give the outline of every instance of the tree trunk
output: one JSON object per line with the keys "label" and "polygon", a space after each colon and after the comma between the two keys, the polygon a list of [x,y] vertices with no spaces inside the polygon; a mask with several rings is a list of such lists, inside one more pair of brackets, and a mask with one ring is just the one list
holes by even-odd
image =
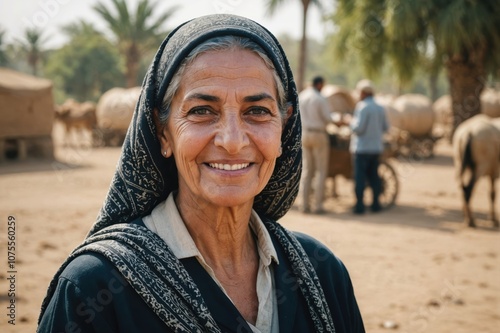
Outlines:
{"label": "tree trunk", "polygon": [[132,44],[126,48],[126,87],[129,88],[137,86],[137,78],[139,66],[140,56],[138,48],[136,44]]}
{"label": "tree trunk", "polygon": [[302,31],[302,36],[300,45],[299,56],[299,66],[297,82],[298,91],[300,92],[304,87],[305,74],[305,70],[307,58],[307,17],[308,9],[310,1],[307,0],[302,1],[303,5]]}
{"label": "tree trunk", "polygon": [[31,52],[30,52],[28,56],[28,63],[30,66],[32,71],[32,75],[35,76],[37,76],[38,72],[38,57],[35,53]]}
{"label": "tree trunk", "polygon": [[484,48],[478,48],[473,52],[469,53],[465,52],[459,55],[454,55],[450,57],[446,63],[450,89],[450,95],[452,100],[453,120],[452,135],[459,124],[475,115],[481,113],[480,95],[484,88],[486,80],[486,73],[483,65],[485,52]]}
{"label": "tree trunk", "polygon": [[433,102],[437,100],[438,96],[438,91],[437,84],[439,72],[431,72],[431,73],[429,76],[429,85],[430,95],[431,99]]}

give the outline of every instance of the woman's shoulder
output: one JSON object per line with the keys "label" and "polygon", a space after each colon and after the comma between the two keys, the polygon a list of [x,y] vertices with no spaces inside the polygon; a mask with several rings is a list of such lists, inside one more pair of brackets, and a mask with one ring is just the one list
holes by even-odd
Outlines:
{"label": "woman's shoulder", "polygon": [[162,321],[124,278],[116,267],[101,254],[89,252],[77,256],[70,261],[58,277],[57,285],[41,318],[38,332],[52,332],[69,331],[68,326],[72,331],[87,332],[154,332],[167,331]]}
{"label": "woman's shoulder", "polygon": [[323,243],[311,236],[303,233],[294,231],[294,235],[302,246],[318,274],[323,273],[327,275],[334,274],[337,276],[341,276],[348,273],[347,272],[346,268],[341,260]]}
{"label": "woman's shoulder", "polygon": [[[85,285],[90,283],[95,284],[99,281],[108,281],[118,275],[118,270],[112,260],[107,258],[107,256],[100,253],[105,253],[116,248],[115,243],[98,242],[92,244],[98,244],[98,251],[94,249],[88,248],[81,253],[73,256],[63,265],[65,266],[58,279],[64,279],[79,285],[81,284]],[[141,219],[137,219],[130,223],[113,225],[106,228],[115,233],[121,232],[126,234],[130,229],[124,231],[119,229],[124,227],[131,228],[135,228],[136,233],[140,233],[146,229]],[[121,257],[120,253],[117,257]],[[144,236],[150,236],[149,234]]]}
{"label": "woman's shoulder", "polygon": [[93,252],[89,252],[77,256],[70,261],[59,276],[59,280],[66,280],[83,290],[96,289],[100,289],[109,285],[122,285],[127,284],[123,278],[118,272],[114,265],[102,255]]}
{"label": "woman's shoulder", "polygon": [[302,246],[307,253],[310,254],[310,252],[323,252],[327,253],[331,256],[335,257],[335,256],[331,250],[325,245],[315,238],[307,234],[300,232],[296,231],[292,231],[293,234]]}

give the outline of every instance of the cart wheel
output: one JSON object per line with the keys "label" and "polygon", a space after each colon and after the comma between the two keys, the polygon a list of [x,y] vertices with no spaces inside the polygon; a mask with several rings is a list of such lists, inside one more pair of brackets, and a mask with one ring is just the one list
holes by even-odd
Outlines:
{"label": "cart wheel", "polygon": [[379,166],[378,172],[381,179],[382,190],[379,199],[381,205],[383,209],[391,208],[395,203],[398,194],[399,188],[399,184],[396,172],[392,166],[388,162],[382,161]]}

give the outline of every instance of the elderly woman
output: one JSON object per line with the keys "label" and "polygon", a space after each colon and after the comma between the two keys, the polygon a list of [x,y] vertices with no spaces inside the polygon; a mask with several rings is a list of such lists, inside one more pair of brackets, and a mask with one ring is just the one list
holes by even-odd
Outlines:
{"label": "elderly woman", "polygon": [[308,236],[288,231],[275,222],[288,211],[297,194],[301,162],[300,125],[296,89],[286,57],[274,36],[253,21],[232,15],[213,15],[192,20],[175,29],[162,44],[147,74],[136,110],[109,193],[97,221],[83,244],[74,251],[63,265],[52,282],[42,308],[39,324],[39,332],[365,332],[347,271],[341,262],[323,245]]}

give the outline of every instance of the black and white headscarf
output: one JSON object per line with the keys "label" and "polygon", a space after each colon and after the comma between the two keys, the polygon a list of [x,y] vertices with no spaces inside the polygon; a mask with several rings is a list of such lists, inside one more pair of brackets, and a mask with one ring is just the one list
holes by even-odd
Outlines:
{"label": "black and white headscarf", "polygon": [[173,191],[178,188],[178,177],[174,158],[165,159],[162,155],[153,120],[153,109],[159,107],[172,77],[184,58],[199,44],[214,37],[229,35],[247,37],[262,47],[272,61],[283,84],[288,101],[293,107],[293,111],[284,128],[281,140],[282,154],[277,160],[273,174],[265,188],[255,199],[253,208],[261,217],[269,231],[276,237],[287,255],[308,305],[310,314],[318,332],[335,332],[333,322],[319,280],[306,254],[294,236],[276,222],[289,210],[297,195],[301,169],[301,127],[298,106],[298,97],[290,66],[282,49],[275,37],[267,30],[255,22],[239,16],[221,14],[201,17],[185,23],[171,32],[161,45],[145,77],[140,97],[122,149],[122,153],[113,180],[101,211],[85,242],[74,251],[60,269],[49,286],[48,294],[42,305],[42,315],[56,287],[58,276],[71,260],[82,253],[91,252],[100,253],[113,263],[133,288],[166,324],[170,328],[180,332],[219,332],[218,327],[209,312],[197,287],[181,264],[157,235],[145,228],[128,222],[148,214]]}

